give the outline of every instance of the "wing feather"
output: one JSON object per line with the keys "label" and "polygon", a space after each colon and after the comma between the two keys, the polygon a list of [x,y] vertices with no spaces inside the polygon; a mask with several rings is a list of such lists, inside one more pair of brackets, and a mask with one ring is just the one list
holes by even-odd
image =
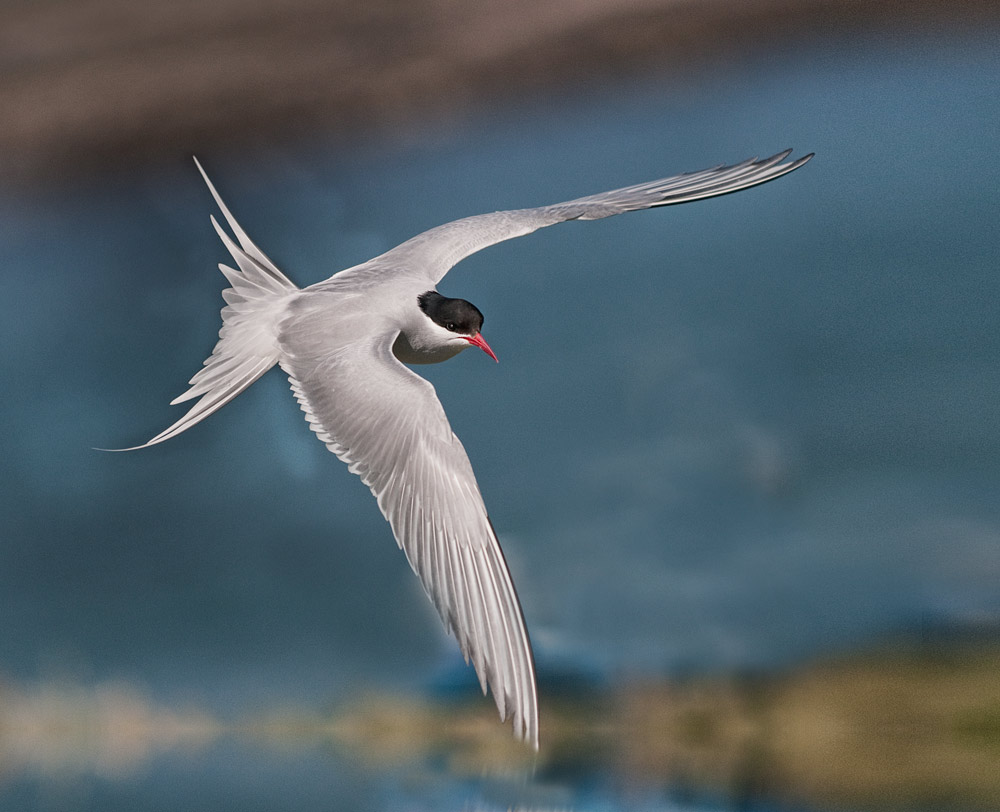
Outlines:
{"label": "wing feather", "polygon": [[797,169],[813,157],[811,153],[796,160],[785,162],[792,150],[786,150],[763,160],[751,159],[732,165],[723,165],[601,193],[549,206],[497,212],[459,219],[424,232],[366,263],[341,274],[360,281],[360,277],[377,277],[387,273],[403,273],[423,276],[431,285],[439,282],[455,264],[471,254],[502,241],[528,234],[540,228],[571,220],[594,220],[630,211],[677,204],[727,194],[770,181]]}
{"label": "wing feather", "polygon": [[484,692],[491,689],[502,720],[512,716],[515,733],[538,748],[538,711],[533,658],[520,604],[464,448],[452,431],[431,384],[402,365],[391,354],[393,335],[359,340],[330,352],[328,342],[311,335],[307,318],[295,321],[294,332],[282,335],[283,365],[312,430],[370,487],[397,540],[448,629],[456,637],[465,660],[474,666]]}

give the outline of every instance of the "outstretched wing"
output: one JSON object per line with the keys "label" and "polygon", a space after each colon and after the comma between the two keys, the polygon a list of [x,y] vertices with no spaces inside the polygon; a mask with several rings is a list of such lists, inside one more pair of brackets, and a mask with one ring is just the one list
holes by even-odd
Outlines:
{"label": "outstretched wing", "polygon": [[528,234],[540,228],[569,220],[594,220],[629,211],[682,203],[727,194],[775,179],[800,167],[811,158],[810,154],[791,162],[783,163],[792,151],[787,150],[764,160],[751,159],[731,166],[722,165],[698,172],[688,173],[543,207],[498,212],[460,219],[426,231],[354,270],[358,273],[379,273],[389,269],[426,276],[428,283],[435,284],[458,262],[469,255],[501,241]]}
{"label": "outstretched wing", "polygon": [[391,354],[392,334],[345,344],[332,352],[319,322],[304,318],[290,324],[280,339],[284,352],[283,366],[310,425],[322,441],[370,487],[397,540],[449,630],[456,637],[466,661],[473,663],[484,692],[490,687],[503,720],[513,715],[514,734],[538,747],[538,710],[533,658],[521,608],[499,544],[487,513],[465,450],[453,432],[432,385],[399,363]]}

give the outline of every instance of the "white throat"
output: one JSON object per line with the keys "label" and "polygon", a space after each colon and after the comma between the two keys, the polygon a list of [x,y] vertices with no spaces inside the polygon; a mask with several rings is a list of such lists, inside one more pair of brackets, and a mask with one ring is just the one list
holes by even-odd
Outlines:
{"label": "white throat", "polygon": [[406,364],[426,364],[439,363],[451,359],[469,346],[466,342],[459,343],[455,342],[430,344],[419,340],[422,336],[414,336],[412,342],[410,336],[405,332],[400,332],[392,347],[392,352],[397,359]]}

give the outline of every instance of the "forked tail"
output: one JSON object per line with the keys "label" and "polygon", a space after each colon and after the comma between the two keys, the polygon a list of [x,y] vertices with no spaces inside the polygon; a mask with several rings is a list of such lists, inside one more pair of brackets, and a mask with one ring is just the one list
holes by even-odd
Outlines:
{"label": "forked tail", "polygon": [[276,337],[277,323],[290,295],[299,290],[247,236],[224,203],[199,162],[194,160],[239,245],[235,244],[213,215],[210,220],[238,266],[239,271],[220,263],[219,268],[231,284],[222,294],[226,303],[221,312],[223,323],[216,346],[204,366],[190,381],[190,389],[172,401],[172,405],[199,398],[186,414],[175,423],[142,445],[120,450],[133,450],[158,444],[179,434],[201,421],[235,398],[279,361]]}

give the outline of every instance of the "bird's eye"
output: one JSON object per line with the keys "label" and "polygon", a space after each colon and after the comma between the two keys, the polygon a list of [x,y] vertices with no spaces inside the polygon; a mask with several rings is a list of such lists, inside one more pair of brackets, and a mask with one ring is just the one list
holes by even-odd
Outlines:
{"label": "bird's eye", "polygon": [[447,323],[446,328],[450,331],[456,331],[458,326],[454,323]]}

